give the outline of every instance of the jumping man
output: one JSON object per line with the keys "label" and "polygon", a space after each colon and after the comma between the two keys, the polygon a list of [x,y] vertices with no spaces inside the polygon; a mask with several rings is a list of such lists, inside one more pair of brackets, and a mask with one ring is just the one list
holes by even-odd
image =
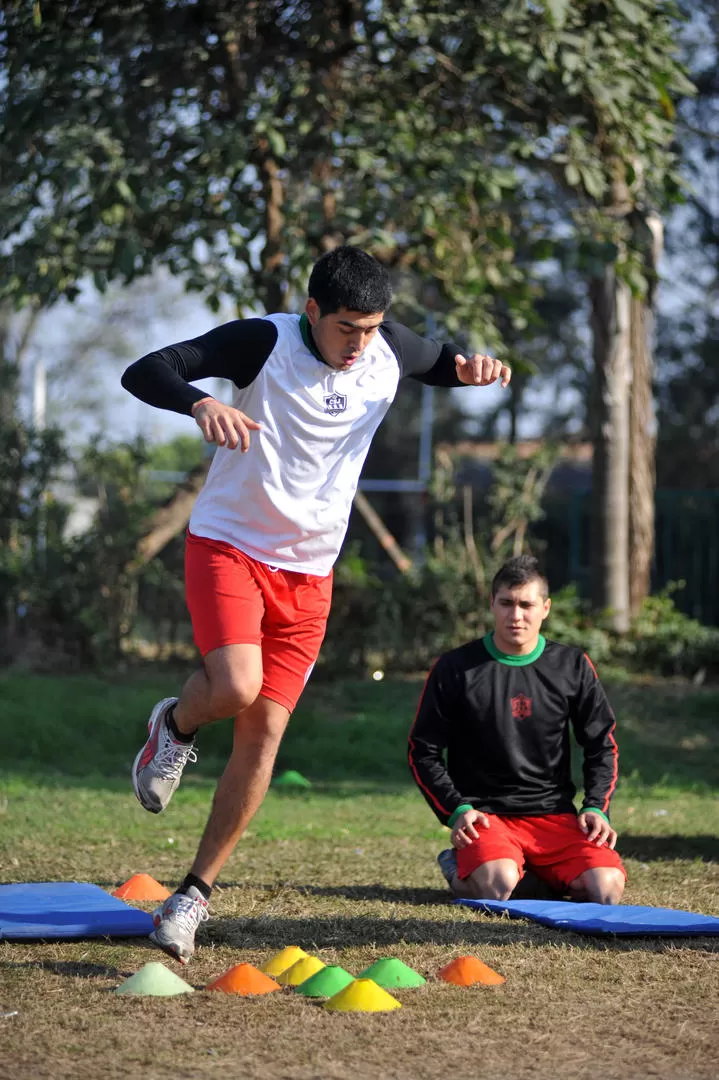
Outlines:
{"label": "jumping man", "polygon": [[[192,511],[186,545],[185,586],[195,641],[204,661],[176,696],[156,704],[148,721],[149,736],[132,769],[133,789],[144,808],[156,814],[167,807],[187,762],[196,760],[194,738],[200,727],[226,717],[234,717],[234,748],[215,792],[211,813],[192,867],[175,894],[155,912],[154,942],[185,964],[193,956],[196,927],[205,919],[212,885],[265,796],[282,735],[318,655],[330,606],[333,566],[343,541],[360,473],[372,438],[395,395],[400,377],[410,376],[432,386],[486,386],[499,380],[506,387],[512,375],[508,367],[486,355],[463,356],[458,346],[422,338],[384,315],[392,299],[388,273],[377,260],[357,248],[342,246],[321,257],[312,270],[304,315],[279,314],[230,322],[192,340],[161,349],[138,360],[123,374],[123,387],[150,405],[192,415],[207,441],[218,444],[209,475]],[[220,377],[233,383],[233,405],[226,405],[191,385],[196,380]]]}

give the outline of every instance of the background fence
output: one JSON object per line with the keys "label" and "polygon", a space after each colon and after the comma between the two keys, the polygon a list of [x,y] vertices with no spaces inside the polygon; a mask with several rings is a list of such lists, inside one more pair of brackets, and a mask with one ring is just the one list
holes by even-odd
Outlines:
{"label": "background fence", "polygon": [[[652,572],[652,592],[660,591],[673,583],[684,583],[673,595],[676,606],[686,614],[708,625],[719,625],[719,490],[665,490],[656,492],[656,534],[654,562]],[[568,497],[553,496],[545,501],[546,517],[536,528],[536,535],[546,545],[544,555],[553,590],[574,581],[583,595],[589,595],[592,524],[591,491],[572,492]]]}

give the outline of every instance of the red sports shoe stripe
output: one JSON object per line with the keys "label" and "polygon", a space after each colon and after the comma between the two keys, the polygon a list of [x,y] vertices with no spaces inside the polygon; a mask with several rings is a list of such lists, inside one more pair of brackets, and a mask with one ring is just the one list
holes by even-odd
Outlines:
{"label": "red sports shoe stripe", "polygon": [[138,768],[143,768],[148,765],[156,753],[159,735],[159,727],[163,717],[158,716],[154,729],[144,747],[139,763]]}

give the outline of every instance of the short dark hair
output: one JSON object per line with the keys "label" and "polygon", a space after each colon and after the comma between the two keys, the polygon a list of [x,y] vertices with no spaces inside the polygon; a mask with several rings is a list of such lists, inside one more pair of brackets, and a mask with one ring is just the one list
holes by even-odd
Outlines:
{"label": "short dark hair", "polygon": [[326,253],[315,263],[309,279],[308,295],[318,303],[321,316],[335,313],[342,308],[364,314],[384,313],[392,301],[392,288],[387,270],[377,259],[358,248],[348,245],[342,245]]}
{"label": "short dark hair", "polygon": [[505,587],[511,589],[516,588],[537,580],[541,583],[541,592],[543,599],[547,599],[549,592],[549,586],[547,578],[540,570],[538,561],[535,557],[528,555],[520,555],[508,559],[497,572],[492,582],[491,595],[493,600],[500,588]]}

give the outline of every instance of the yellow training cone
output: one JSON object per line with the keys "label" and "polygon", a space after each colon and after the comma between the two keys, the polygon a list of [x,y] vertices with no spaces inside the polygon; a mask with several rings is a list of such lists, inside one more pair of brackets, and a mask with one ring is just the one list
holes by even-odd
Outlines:
{"label": "yellow training cone", "polygon": [[264,973],[276,978],[299,960],[305,958],[308,954],[302,949],[296,946],[288,946],[271,957],[260,969]]}
{"label": "yellow training cone", "polygon": [[401,1004],[390,994],[368,978],[355,980],[342,990],[324,1003],[323,1008],[333,1011],[356,1012],[375,1012],[395,1010],[401,1008]]}
{"label": "yellow training cone", "polygon": [[278,975],[277,980],[281,985],[290,986],[298,986],[326,966],[318,957],[310,956],[305,956],[297,961],[284,971]]}

